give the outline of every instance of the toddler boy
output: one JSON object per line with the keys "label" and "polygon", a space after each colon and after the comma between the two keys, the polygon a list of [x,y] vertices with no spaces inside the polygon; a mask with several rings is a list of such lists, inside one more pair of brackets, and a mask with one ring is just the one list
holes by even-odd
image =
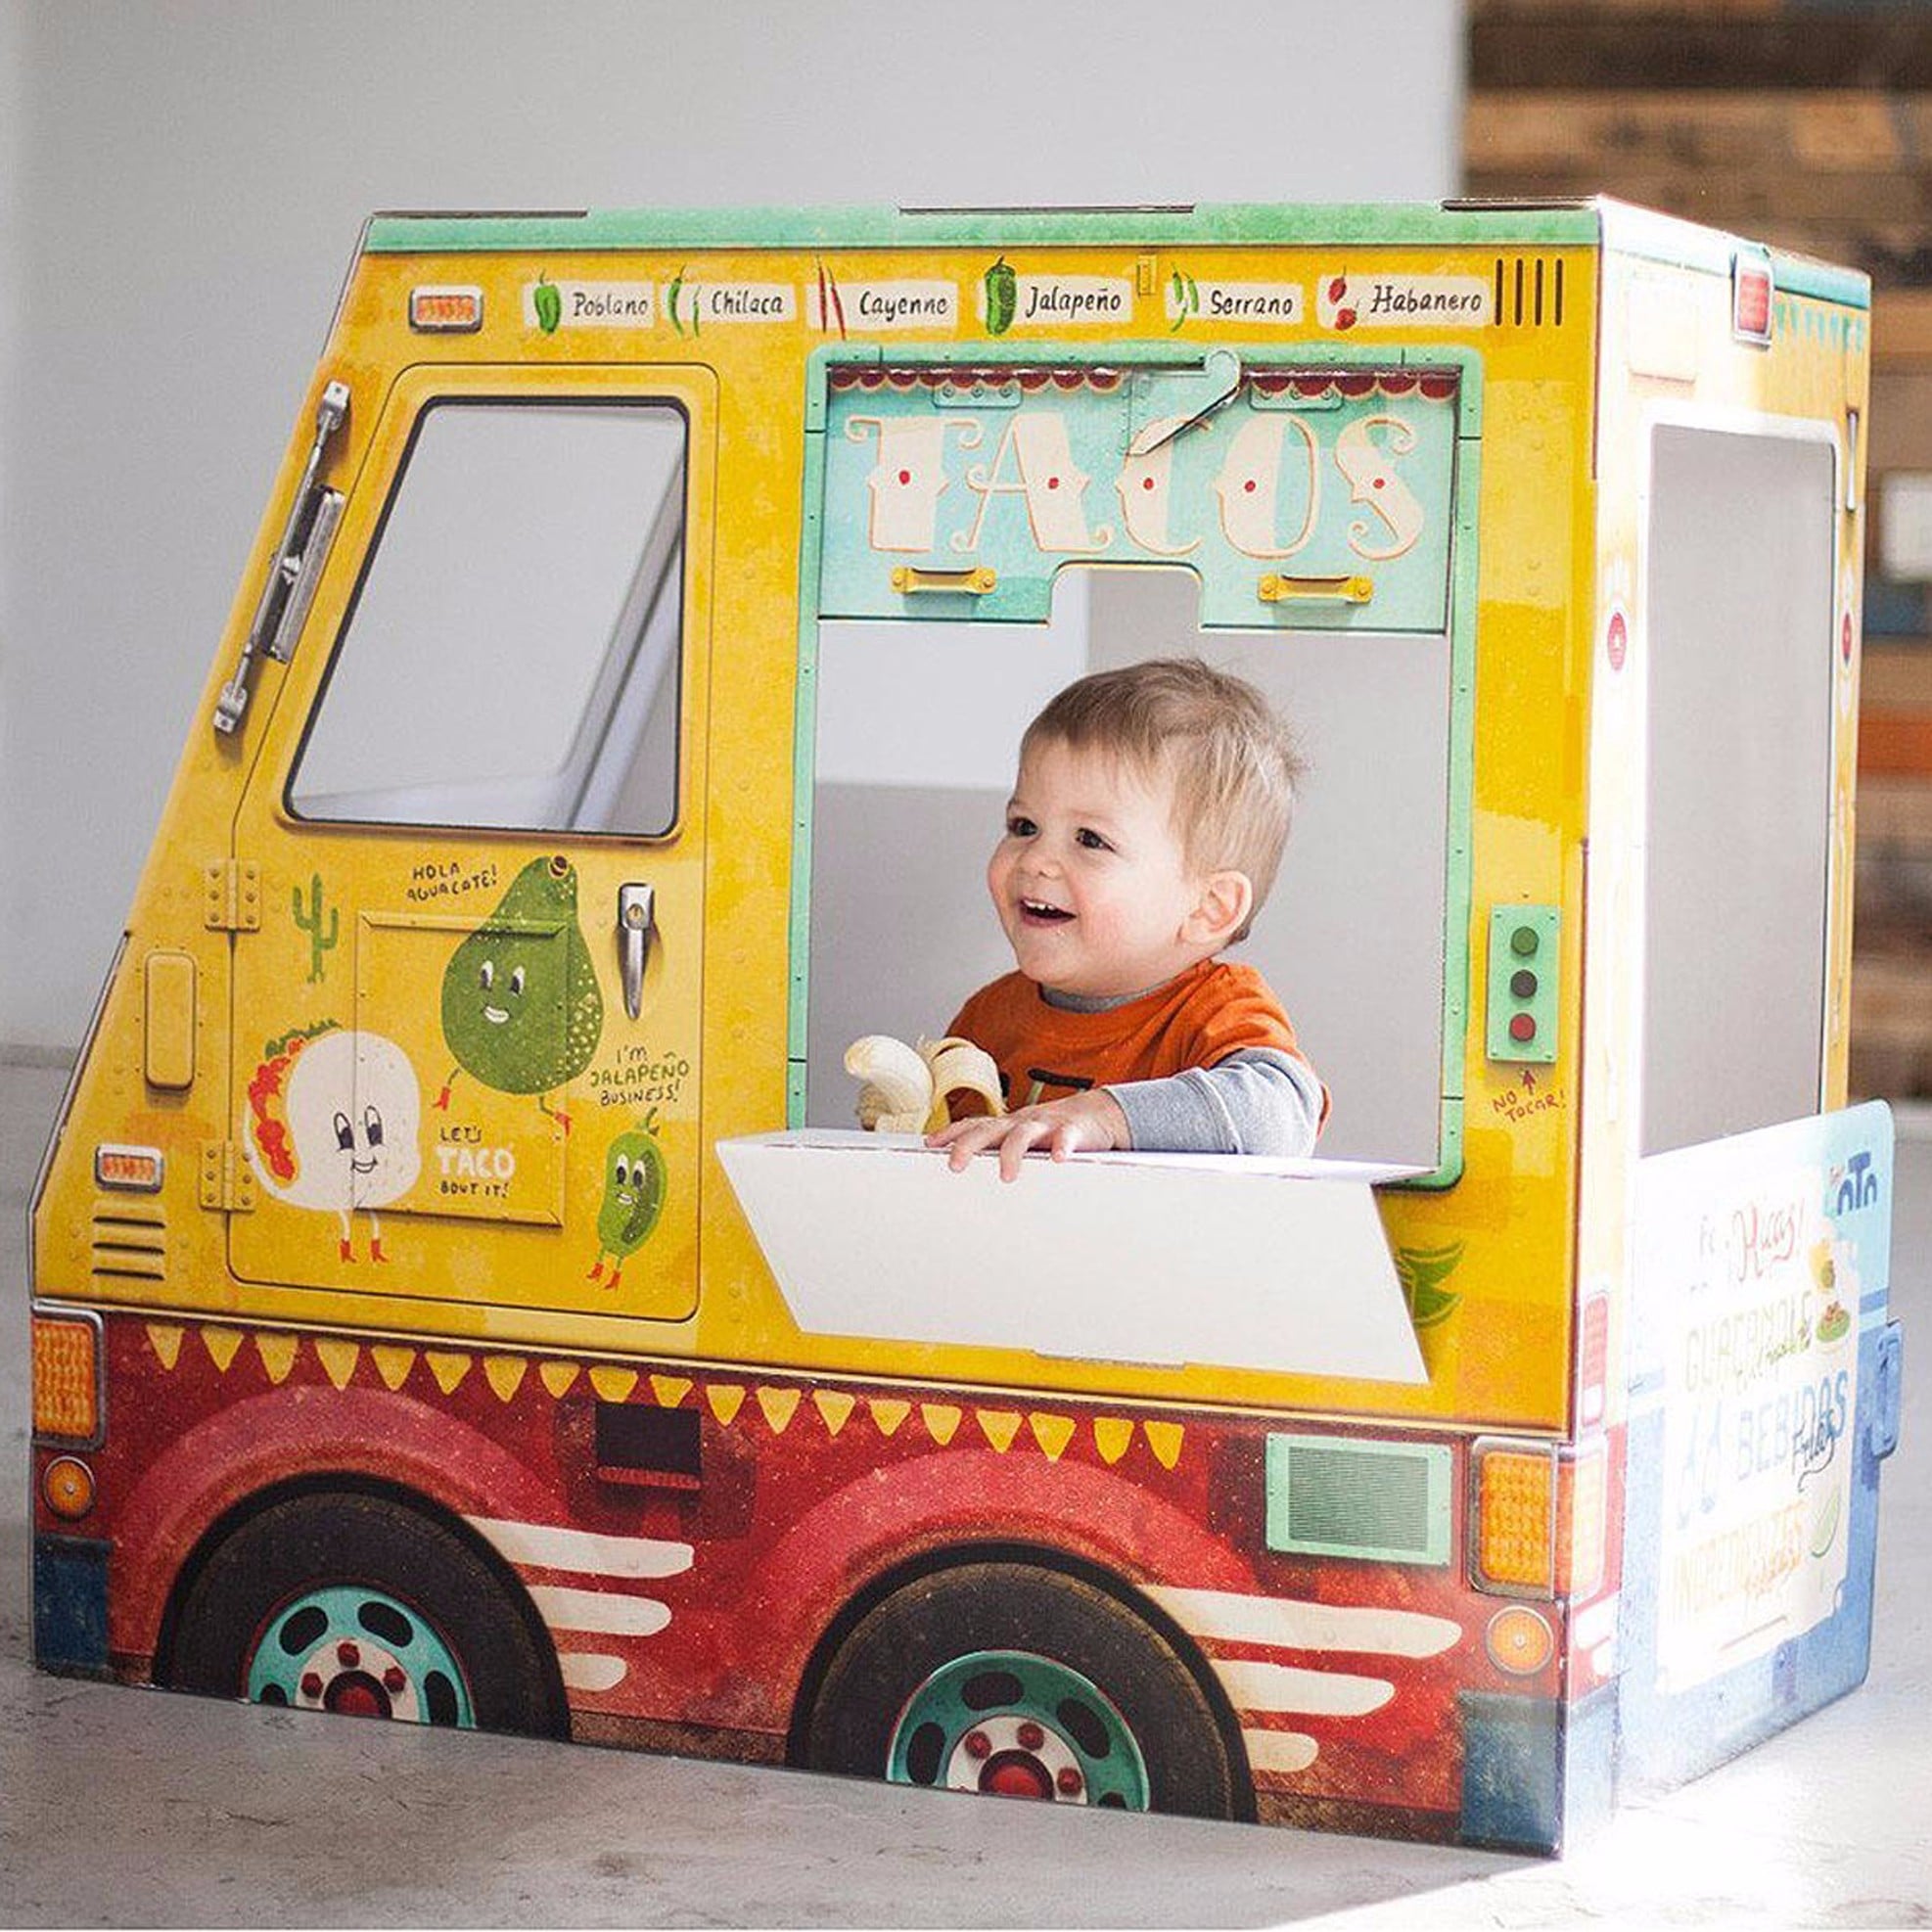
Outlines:
{"label": "toddler boy", "polygon": [[981,1044],[999,1067],[1011,1113],[958,1121],[927,1138],[960,1172],[977,1151],[998,1146],[1002,1178],[1016,1179],[1025,1151],[1043,1144],[1057,1160],[1078,1150],[1114,1149],[1296,1155],[1310,1152],[1327,1110],[1327,1092],[1300,1052],[1288,1019],[1258,971],[1215,956],[1246,935],[1273,881],[1287,837],[1301,763],[1287,730],[1253,685],[1192,660],[1156,660],[1084,677],[1058,694],[1030,725],[1020,747],[1018,781],[986,876],[1018,970],[972,994],[946,1031]]}

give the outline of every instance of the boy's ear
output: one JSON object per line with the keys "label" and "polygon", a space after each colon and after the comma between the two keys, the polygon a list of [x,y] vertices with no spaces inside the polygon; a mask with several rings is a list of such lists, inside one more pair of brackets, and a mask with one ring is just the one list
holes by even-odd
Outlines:
{"label": "boy's ear", "polygon": [[1197,905],[1184,922],[1184,934],[1190,942],[1218,948],[1229,943],[1246,924],[1253,911],[1255,894],[1251,879],[1241,871],[1229,869],[1210,873],[1204,882]]}

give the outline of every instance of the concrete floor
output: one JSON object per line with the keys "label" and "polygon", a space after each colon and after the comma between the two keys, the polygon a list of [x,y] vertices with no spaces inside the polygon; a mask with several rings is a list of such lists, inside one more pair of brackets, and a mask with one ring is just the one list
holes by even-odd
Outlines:
{"label": "concrete floor", "polygon": [[[25,1313],[17,1300],[0,1328],[0,1924],[1127,1926],[1316,1924],[1466,1926],[1792,1924],[1932,1925],[1932,1848],[1924,1795],[1932,1786],[1932,1400],[1925,1377],[1909,1377],[1904,1441],[1885,1477],[1875,1648],[1869,1681],[1855,1695],[1670,1799],[1634,1808],[1560,1864],[1461,1851],[954,1798],[869,1783],[304,1716],[36,1677],[28,1664]],[[64,1077],[0,1064],[0,1215],[6,1282],[20,1281],[23,1211]],[[1893,1306],[1908,1325],[1908,1356],[1932,1325],[1932,1126],[1903,1124]]]}

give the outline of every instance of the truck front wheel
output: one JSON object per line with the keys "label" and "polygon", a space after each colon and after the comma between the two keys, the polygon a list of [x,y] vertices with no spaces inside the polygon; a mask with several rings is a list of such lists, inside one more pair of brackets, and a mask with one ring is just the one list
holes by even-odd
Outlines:
{"label": "truck front wheel", "polygon": [[446,1526],[385,1497],[352,1493],[303,1495],[269,1505],[224,1538],[202,1564],[181,1604],[161,1678],[171,1686],[278,1706],[466,1727],[562,1736],[568,1725],[554,1661],[489,1563]]}
{"label": "truck front wheel", "polygon": [[1246,1787],[1208,1697],[1186,1663],[1163,1635],[1109,1592],[1074,1577],[1021,1563],[986,1562],[944,1570],[902,1587],[863,1615],[831,1657],[803,1727],[797,1756],[813,1769],[890,1777],[893,1781],[1130,1810],[1150,1810],[1229,1818],[1244,1816]]}

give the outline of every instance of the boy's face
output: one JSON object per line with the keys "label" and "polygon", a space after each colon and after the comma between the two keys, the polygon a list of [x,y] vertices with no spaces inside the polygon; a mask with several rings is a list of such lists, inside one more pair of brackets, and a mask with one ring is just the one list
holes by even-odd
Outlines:
{"label": "boy's face", "polygon": [[1024,756],[1002,836],[988,866],[988,886],[1021,973],[1054,990],[1093,997],[1121,996],[1155,987],[1210,955],[1227,938],[1200,917],[1206,882],[1191,870],[1173,824],[1173,790],[1165,775],[1142,775],[1106,752],[1047,740]]}

